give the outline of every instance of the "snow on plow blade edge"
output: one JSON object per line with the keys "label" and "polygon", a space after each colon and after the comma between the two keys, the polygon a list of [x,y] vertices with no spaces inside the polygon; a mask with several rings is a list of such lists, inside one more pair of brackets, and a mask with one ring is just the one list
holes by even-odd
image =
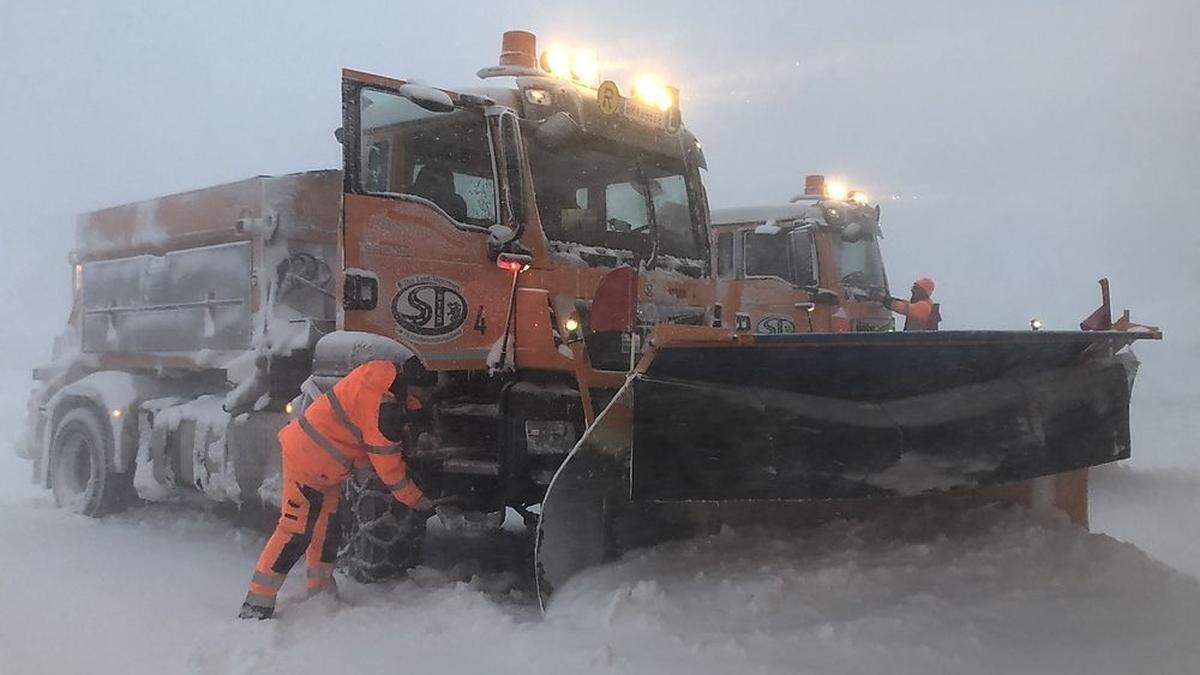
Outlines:
{"label": "snow on plow blade edge", "polygon": [[577,445],[552,482],[543,505],[535,555],[539,594],[544,607],[550,593],[578,571],[674,534],[661,506],[679,502],[802,501],[898,497],[1004,484],[1110,462],[1129,457],[1129,397],[1137,362],[1131,353],[1118,351],[1143,335],[1132,333],[943,332],[937,333],[824,334],[757,336],[753,345],[664,345],[626,384]]}

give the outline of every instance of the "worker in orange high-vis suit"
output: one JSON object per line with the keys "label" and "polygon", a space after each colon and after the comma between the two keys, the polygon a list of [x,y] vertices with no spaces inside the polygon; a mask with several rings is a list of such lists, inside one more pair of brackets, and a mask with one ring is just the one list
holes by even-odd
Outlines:
{"label": "worker in orange high-vis suit", "polygon": [[408,474],[402,452],[412,435],[408,422],[421,406],[416,393],[422,393],[433,377],[414,355],[400,364],[379,360],[359,365],[284,427],[278,435],[282,451],[282,487],[281,512],[276,529],[268,541],[258,561],[239,617],[265,619],[273,615],[277,593],[289,571],[303,554],[307,561],[307,587],[312,594],[332,588],[333,565],[338,547],[336,526],[329,523],[338,505],[343,482],[352,470],[370,465],[397,499],[415,511],[418,517],[433,515],[433,505]]}
{"label": "worker in orange high-vis suit", "polygon": [[929,278],[923,277],[916,280],[911,289],[911,299],[907,301],[885,296],[882,300],[883,305],[892,311],[906,316],[904,331],[937,331],[941,319],[939,305],[932,301],[932,296],[935,286],[934,281]]}

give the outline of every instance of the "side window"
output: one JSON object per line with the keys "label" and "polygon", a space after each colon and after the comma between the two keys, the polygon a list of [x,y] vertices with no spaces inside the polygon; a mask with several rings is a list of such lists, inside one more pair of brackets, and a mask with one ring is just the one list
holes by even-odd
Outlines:
{"label": "side window", "polygon": [[812,230],[796,230],[791,233],[792,255],[794,274],[794,283],[798,286],[813,286],[818,285],[818,277],[816,265],[815,240]]}
{"label": "side window", "polygon": [[405,192],[434,202],[456,220],[476,224],[490,224],[496,222],[495,184],[493,178],[460,172],[420,161],[412,166],[412,175],[407,182],[408,187]]}
{"label": "side window", "polygon": [[481,115],[472,111],[436,112],[425,109],[408,99],[392,92],[363,87],[359,96],[359,189],[366,194],[388,197],[415,196],[432,202],[454,220],[474,225],[487,226],[496,223],[496,198],[492,156],[486,123]]}
{"label": "side window", "polygon": [[789,250],[779,234],[760,234],[750,231],[745,233],[744,246],[745,272],[747,277],[777,277],[782,280],[790,282],[793,277],[790,271],[789,260]]}
{"label": "side window", "polygon": [[735,278],[734,263],[734,241],[732,233],[723,233],[718,235],[717,242],[717,277],[723,279]]}
{"label": "side window", "polygon": [[468,221],[480,221],[495,222],[496,218],[495,208],[494,187],[493,181],[489,178],[459,173],[453,173],[454,192],[464,199],[466,206],[466,217]]}

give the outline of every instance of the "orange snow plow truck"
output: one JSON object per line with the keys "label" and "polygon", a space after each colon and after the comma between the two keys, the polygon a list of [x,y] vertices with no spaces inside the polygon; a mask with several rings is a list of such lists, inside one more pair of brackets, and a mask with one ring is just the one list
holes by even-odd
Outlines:
{"label": "orange snow plow truck", "polygon": [[[456,91],[347,70],[343,72],[343,168],[277,177],[262,177],[82,215],[73,260],[74,303],[52,363],[37,369],[22,452],[62,506],[90,516],[113,512],[136,496],[135,483],[195,489],[219,501],[279,503],[279,428],[354,366],[412,349],[437,376],[430,429],[408,453],[410,468],[425,492],[454,505],[441,515],[447,529],[473,532],[498,527],[511,507],[536,531],[535,570],[543,599],[577,571],[658,537],[684,534],[693,505],[813,503],[971,493],[1026,503],[1041,497],[1086,520],[1086,468],[1129,456],[1129,398],[1136,361],[1126,346],[1157,331],[1115,330],[1111,320],[1080,332],[897,332],[879,301],[888,290],[877,246],[879,210],[860,200],[822,193],[776,209],[735,209],[714,228],[702,181],[705,162],[698,140],[682,125],[678,91],[643,77],[626,94],[612,81],[600,82],[588,52],[552,49],[539,55],[533,34],[506,32],[499,64],[479,71],[483,86]],[[424,530],[369,471],[348,481],[341,560],[352,577],[367,581],[395,577],[415,560]]]}

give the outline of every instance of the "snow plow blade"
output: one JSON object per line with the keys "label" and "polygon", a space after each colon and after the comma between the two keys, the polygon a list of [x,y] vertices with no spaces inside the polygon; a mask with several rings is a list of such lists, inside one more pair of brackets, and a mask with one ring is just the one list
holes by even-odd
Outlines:
{"label": "snow plow blade", "polygon": [[676,327],[665,339],[652,337],[650,351],[559,469],[544,500],[535,556],[541,600],[578,571],[670,534],[669,505],[688,502],[849,500],[909,496],[1001,485],[1107,463],[1130,456],[1129,401],[1137,360],[1124,346],[1157,334],[1125,332],[1002,332],[850,333],[729,336],[718,342]]}

